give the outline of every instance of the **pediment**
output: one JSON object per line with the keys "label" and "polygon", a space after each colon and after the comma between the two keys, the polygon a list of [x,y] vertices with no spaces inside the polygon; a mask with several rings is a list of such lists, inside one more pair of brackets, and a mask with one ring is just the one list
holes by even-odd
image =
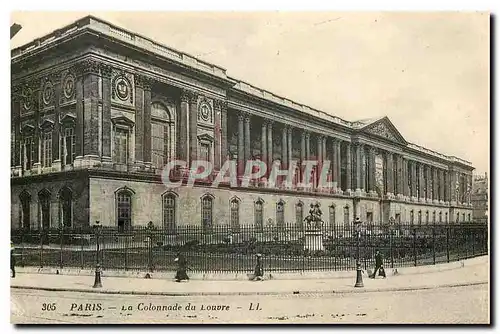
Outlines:
{"label": "pediment", "polygon": [[117,124],[125,125],[126,126],[133,127],[135,124],[132,120],[127,117],[126,117],[122,115],[118,115],[120,116],[112,117],[111,121],[116,125]]}
{"label": "pediment", "polygon": [[372,123],[368,124],[360,129],[360,131],[365,133],[389,140],[398,143],[406,145],[407,143],[403,136],[401,134],[387,117],[385,117]]}

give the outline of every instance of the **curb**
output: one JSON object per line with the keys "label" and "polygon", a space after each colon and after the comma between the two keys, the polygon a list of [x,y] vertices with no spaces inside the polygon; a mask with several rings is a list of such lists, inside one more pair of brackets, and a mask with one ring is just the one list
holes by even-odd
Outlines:
{"label": "curb", "polygon": [[297,291],[275,292],[270,291],[268,292],[150,292],[146,291],[142,292],[134,291],[120,291],[77,288],[53,288],[11,285],[11,289],[39,290],[57,292],[68,292],[91,293],[118,295],[130,295],[149,296],[153,295],[158,296],[233,296],[238,295],[242,296],[249,295],[286,295],[309,294],[348,294],[359,293],[382,292],[414,291],[423,290],[428,290],[442,288],[451,288],[469,286],[483,285],[488,284],[488,281],[474,281],[476,282],[462,283],[453,283],[434,286],[427,285],[427,286],[384,288],[366,288],[350,289],[326,290],[311,290]]}

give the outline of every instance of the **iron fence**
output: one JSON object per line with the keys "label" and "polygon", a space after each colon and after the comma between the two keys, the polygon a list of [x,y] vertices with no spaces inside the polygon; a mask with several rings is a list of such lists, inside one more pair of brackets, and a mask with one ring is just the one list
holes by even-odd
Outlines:
{"label": "iron fence", "polygon": [[335,224],[310,230],[298,225],[267,226],[258,228],[251,226],[240,226],[236,229],[229,226],[213,226],[210,230],[197,226],[178,226],[173,230],[165,230],[152,227],[136,227],[127,231],[106,227],[99,228],[42,230],[35,231],[12,230],[11,238],[15,246],[17,265],[26,266],[93,269],[96,261],[96,233],[99,233],[99,250],[100,265],[104,270],[109,269],[144,271],[167,271],[176,269],[174,259],[180,251],[187,259],[190,270],[200,272],[252,272],[255,265],[255,254],[262,254],[264,268],[269,272],[298,271],[328,271],[355,270],[358,245],[362,267],[366,269],[373,266],[375,250],[379,250],[384,258],[386,268],[426,265],[453,261],[488,254],[488,229],[486,224],[443,224],[420,225],[402,224],[389,226],[371,225],[362,227],[358,234],[351,225]]}

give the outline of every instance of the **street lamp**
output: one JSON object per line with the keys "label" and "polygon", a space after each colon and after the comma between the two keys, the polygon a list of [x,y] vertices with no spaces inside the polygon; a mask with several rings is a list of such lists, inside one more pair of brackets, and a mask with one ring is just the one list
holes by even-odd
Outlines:
{"label": "street lamp", "polygon": [[95,221],[97,222],[93,225],[93,227],[95,231],[96,243],[96,260],[95,275],[95,279],[94,283],[93,288],[100,288],[102,287],[101,278],[101,270],[99,260],[99,253],[100,247],[99,238],[100,230],[102,226],[99,221]]}
{"label": "street lamp", "polygon": [[360,221],[359,217],[355,219],[354,226],[354,227],[357,234],[357,250],[356,269],[357,273],[355,286],[353,287],[364,287],[362,276],[362,273],[360,259],[360,246],[361,226],[362,222]]}

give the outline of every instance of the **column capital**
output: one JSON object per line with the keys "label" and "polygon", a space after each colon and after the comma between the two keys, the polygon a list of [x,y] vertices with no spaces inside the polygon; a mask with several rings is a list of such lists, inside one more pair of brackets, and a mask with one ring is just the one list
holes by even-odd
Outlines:
{"label": "column capital", "polygon": [[227,108],[227,100],[215,99],[213,100],[214,104],[214,109],[219,110],[226,110]]}
{"label": "column capital", "polygon": [[287,125],[287,130],[289,134],[292,134],[293,132],[294,127],[290,125]]}
{"label": "column capital", "polygon": [[369,153],[374,155],[378,153],[379,149],[373,146],[368,146],[368,149]]}
{"label": "column capital", "polygon": [[150,77],[145,75],[140,74],[136,74],[135,77],[135,82],[138,86],[143,88],[145,90],[151,90],[151,88],[153,84],[154,79]]}
{"label": "column capital", "polygon": [[181,102],[187,102],[192,103],[197,101],[198,97],[198,93],[192,90],[184,88],[183,89],[182,87],[180,96]]}
{"label": "column capital", "polygon": [[112,74],[113,67],[110,65],[106,63],[100,63],[99,65],[102,77],[110,78]]}
{"label": "column capital", "polygon": [[101,63],[95,59],[91,58],[88,58],[81,60],[75,64],[75,70],[78,76],[91,73],[94,74],[99,74],[100,66]]}
{"label": "column capital", "polygon": [[251,114],[247,113],[244,114],[244,119],[245,123],[250,123],[251,118]]}
{"label": "column capital", "polygon": [[311,135],[311,133],[309,131],[305,130],[303,131],[303,135],[304,135],[306,139],[310,139]]}
{"label": "column capital", "polygon": [[246,119],[249,119],[249,115],[248,113],[243,111],[239,111],[238,113],[237,111],[237,117],[239,121],[246,121]]}

